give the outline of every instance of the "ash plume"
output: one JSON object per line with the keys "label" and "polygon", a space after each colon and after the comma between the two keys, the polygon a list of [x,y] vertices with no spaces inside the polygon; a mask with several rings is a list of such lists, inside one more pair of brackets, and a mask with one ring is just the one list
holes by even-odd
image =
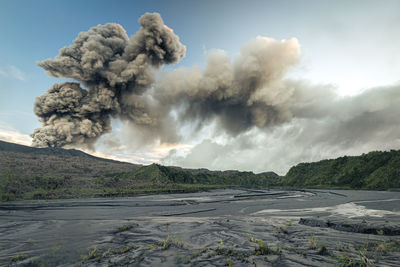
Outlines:
{"label": "ash plume", "polygon": [[[165,26],[159,14],[144,14],[139,20],[140,30],[129,38],[122,27],[117,24],[99,25],[79,34],[73,44],[61,49],[56,57],[38,63],[50,76],[72,79],[72,81],[54,85],[43,95],[37,98],[34,105],[34,111],[43,125],[34,131],[32,145],[40,147],[69,146],[91,148],[99,137],[111,131],[111,118],[121,120],[123,125],[110,135],[104,137],[102,145],[113,151],[139,151],[155,144],[167,147],[174,147],[162,161],[166,164],[193,168],[204,167],[261,171],[271,169],[283,174],[293,165],[301,161],[312,161],[345,155],[354,155],[378,149],[400,148],[400,109],[397,103],[400,99],[400,85],[371,88],[353,97],[342,97],[337,94],[333,85],[314,84],[305,80],[289,79],[287,75],[300,59],[300,46],[296,38],[280,41],[259,36],[245,44],[233,61],[224,51],[214,50],[207,55],[205,68],[180,68],[170,71],[158,72],[163,65],[178,63],[185,55],[186,49],[171,29]],[[195,144],[189,151],[179,149],[176,143]]]}
{"label": "ash plume", "polygon": [[258,37],[243,46],[239,55],[231,62],[228,56],[222,51],[213,51],[208,55],[206,68],[202,70],[197,68],[179,69],[164,74],[156,81],[154,76],[162,65],[176,63],[184,57],[186,50],[172,30],[164,24],[159,14],[144,14],[139,20],[140,30],[129,38],[122,27],[117,24],[99,25],[79,34],[72,45],[62,48],[54,59],[49,59],[38,63],[50,76],[72,79],[77,82],[71,82],[53,85],[46,93],[35,100],[34,111],[43,125],[32,133],[34,147],[71,145],[91,147],[94,142],[103,134],[111,131],[110,118],[120,119],[133,130],[133,135],[143,143],[157,139],[161,142],[179,142],[179,128],[188,124],[201,127],[209,122],[217,121],[223,131],[235,135],[254,127],[261,128],[278,125],[291,120],[293,114],[288,105],[292,100],[294,89],[284,78],[289,69],[299,61],[300,49],[297,39],[279,41],[264,37]]}
{"label": "ash plume", "polygon": [[400,100],[400,83],[386,86],[371,88],[355,96],[339,97],[334,95],[334,86],[313,86],[307,83],[298,81],[296,85],[304,88],[295,90],[303,93],[302,95],[295,93],[296,104],[291,105],[296,117],[289,122],[267,130],[256,128],[233,137],[224,143],[209,139],[205,139],[191,149],[187,155],[182,155],[173,150],[161,162],[167,165],[177,165],[188,168],[233,169],[249,170],[260,172],[271,169],[283,176],[291,167],[300,162],[310,162],[330,158],[353,155],[358,155],[376,150],[383,150],[400,149],[400,108],[398,104]]}
{"label": "ash plume", "polygon": [[234,135],[254,127],[262,128],[281,124],[291,119],[292,115],[287,105],[292,97],[294,89],[284,81],[284,77],[289,69],[299,61],[300,49],[297,39],[278,41],[270,38],[258,37],[243,46],[238,57],[232,62],[223,51],[214,51],[208,54],[206,68],[202,70],[197,68],[185,69],[181,68],[166,74],[156,84],[155,96],[162,104],[180,108],[179,121],[181,123],[196,121],[199,125],[216,120],[222,129]]}
{"label": "ash plume", "polygon": [[186,49],[179,41],[178,37],[164,24],[160,15],[156,13],[151,14],[147,13],[139,19],[140,30],[129,38],[123,28],[117,24],[98,25],[87,32],[81,32],[72,45],[62,48],[54,59],[48,59],[37,64],[52,76],[62,78],[70,78],[78,82],[58,84],[53,85],[45,94],[37,98],[34,105],[34,111],[42,123],[42,127],[35,130],[32,135],[33,139],[32,145],[37,147],[74,145],[91,146],[98,137],[111,130],[110,123],[111,117],[128,120],[142,127],[162,128],[161,119],[157,117],[157,112],[152,112],[152,104],[144,94],[154,81],[155,71],[163,65],[176,63],[184,57]]}

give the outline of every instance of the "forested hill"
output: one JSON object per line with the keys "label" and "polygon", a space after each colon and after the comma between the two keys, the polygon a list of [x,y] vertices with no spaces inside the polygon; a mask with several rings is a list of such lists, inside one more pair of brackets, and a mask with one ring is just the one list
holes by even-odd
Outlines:
{"label": "forested hill", "polygon": [[178,167],[164,166],[157,164],[150,164],[152,165],[145,166],[135,171],[113,175],[114,178],[118,178],[134,180],[150,181],[160,183],[185,184],[219,185],[251,187],[267,187],[275,185],[279,180],[280,176],[273,172],[267,172],[259,174],[255,174],[252,172],[238,171],[234,170],[220,171],[211,171],[207,169],[185,169]]}
{"label": "forested hill", "polygon": [[275,185],[280,177],[272,172],[257,174],[250,172],[242,172],[234,170],[228,171],[212,171],[205,169],[185,169],[177,167],[170,167],[154,164],[143,166],[94,157],[78,150],[70,150],[59,148],[34,148],[0,141],[0,202],[21,199],[42,199],[110,196],[124,196],[142,193],[152,193],[191,192],[215,188],[238,187],[267,187]]}
{"label": "forested hill", "polygon": [[94,177],[102,176],[109,173],[115,173],[125,171],[132,171],[137,169],[141,166],[134,164],[96,157],[75,149],[51,148],[37,148],[6,142],[0,140],[0,174],[10,173],[11,174],[33,176],[41,175],[52,176]]}
{"label": "forested hill", "polygon": [[400,188],[400,151],[380,152],[373,152],[359,156],[347,156],[339,158],[311,163],[301,163],[291,168],[285,176],[281,177],[272,172],[267,172],[256,174],[252,172],[232,170],[224,171],[213,171],[205,169],[187,169],[156,164],[143,166],[94,157],[78,150],[68,150],[60,148],[33,148],[0,141],[0,201],[6,201],[18,199],[76,198],[80,197],[133,195],[140,193],[153,193],[190,192],[215,188],[239,187],[258,188],[274,187],[287,188],[321,188],[370,189],[375,190]]}
{"label": "forested hill", "polygon": [[400,151],[392,150],[388,152],[372,152],[358,156],[346,156],[335,159],[325,160],[312,163],[301,163],[291,168],[285,176],[281,180],[280,185],[293,187],[304,188],[316,187],[323,188],[374,189],[387,189],[400,188]]}

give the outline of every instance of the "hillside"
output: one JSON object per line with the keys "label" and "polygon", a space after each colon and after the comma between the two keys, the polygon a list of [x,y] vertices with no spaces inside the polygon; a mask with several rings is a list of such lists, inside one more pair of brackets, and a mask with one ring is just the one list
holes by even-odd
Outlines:
{"label": "hillside", "polygon": [[252,172],[226,171],[212,171],[205,169],[184,169],[177,167],[169,167],[153,164],[146,166],[142,166],[95,157],[78,150],[57,148],[34,148],[0,141],[0,200],[6,201],[20,199],[41,199],[81,197],[134,195],[140,193],[181,192],[190,192],[215,188],[238,186],[249,187],[265,187],[275,184],[279,179],[277,174],[270,172],[257,175]]}
{"label": "hillside", "polygon": [[285,176],[280,180],[280,185],[301,188],[313,187],[326,188],[366,189],[383,189],[400,188],[400,151],[392,150],[388,152],[372,152],[358,156],[346,156],[335,159],[325,160],[312,163],[301,163],[291,168]]}
{"label": "hillside", "polygon": [[185,184],[219,185],[250,187],[266,187],[277,184],[279,176],[273,172],[268,172],[260,174],[255,174],[252,172],[243,172],[234,170],[222,171],[211,171],[207,169],[185,169],[178,167],[164,166],[156,164],[150,164],[152,165],[142,167],[136,171],[114,175],[114,177],[125,179],[144,180],[162,183]]}
{"label": "hillside", "polygon": [[385,189],[400,188],[400,151],[380,152],[373,152],[359,156],[348,156],[311,163],[301,163],[291,168],[285,176],[281,177],[273,172],[265,172],[257,174],[250,172],[232,170],[222,171],[213,171],[206,169],[185,169],[178,167],[165,166],[154,164],[143,166],[94,157],[78,150],[57,148],[33,148],[0,141],[0,200],[84,197],[103,196],[117,196],[132,195],[140,193],[183,192],[191,192],[215,188],[238,187],[259,188],[268,187],[315,188],[372,189]]}
{"label": "hillside", "polygon": [[101,177],[107,174],[132,171],[137,169],[141,166],[139,165],[96,157],[74,149],[50,148],[36,148],[0,141],[0,174],[11,173],[11,174],[31,176],[40,175],[66,176],[79,177]]}

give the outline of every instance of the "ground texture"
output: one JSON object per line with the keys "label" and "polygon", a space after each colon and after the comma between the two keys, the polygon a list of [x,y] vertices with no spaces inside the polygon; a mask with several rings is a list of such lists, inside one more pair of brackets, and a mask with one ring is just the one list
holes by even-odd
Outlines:
{"label": "ground texture", "polygon": [[400,192],[374,191],[317,190],[217,190],[199,193],[137,196],[131,198],[9,202],[0,205],[0,265],[16,266],[224,266],[397,266],[400,258]]}

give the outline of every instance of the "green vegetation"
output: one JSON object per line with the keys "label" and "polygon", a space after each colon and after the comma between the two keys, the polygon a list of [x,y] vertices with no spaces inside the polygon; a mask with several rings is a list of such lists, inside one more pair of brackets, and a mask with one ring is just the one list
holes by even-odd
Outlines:
{"label": "green vegetation", "polygon": [[370,267],[374,266],[373,262],[369,259],[365,253],[366,252],[359,251],[359,253],[358,258],[353,258],[351,257],[347,254],[340,255],[336,258],[335,258],[339,264],[340,267]]}
{"label": "green vegetation", "polygon": [[68,177],[46,176],[34,176],[34,177],[12,174],[0,174],[0,201],[6,201],[30,199],[50,199],[71,198],[94,197],[112,197],[131,196],[139,194],[162,193],[181,193],[222,188],[228,187],[224,185],[179,184],[169,183],[156,183],[127,178],[123,179],[116,177],[97,178],[89,177]]}
{"label": "green vegetation", "polygon": [[113,253],[116,254],[124,254],[128,252],[134,248],[134,246],[129,244],[124,247],[120,249],[116,250],[112,250]]}
{"label": "green vegetation", "polygon": [[99,254],[101,253],[97,250],[97,246],[96,245],[92,247],[94,248],[88,252],[88,255],[84,256],[82,256],[83,261],[84,260],[88,260],[93,259],[100,256]]}
{"label": "green vegetation", "polygon": [[[338,251],[344,252],[342,253],[344,254],[334,255],[331,257],[338,262],[339,266],[364,266],[366,267],[371,266],[378,265],[380,259],[383,255],[387,255],[392,252],[396,252],[400,251],[400,243],[395,239],[388,239],[390,240],[374,241],[370,241],[360,244],[355,244],[353,249],[349,244],[338,244]],[[330,253],[326,255],[330,255]]]}
{"label": "green vegetation", "polygon": [[127,224],[129,225],[125,225],[118,227],[118,232],[122,232],[127,231],[134,228],[138,227],[138,224]]}
{"label": "green vegetation", "polygon": [[238,172],[234,171],[220,172],[213,172],[206,170],[203,172],[197,172],[197,170],[186,170],[174,167],[167,167],[154,164],[148,166],[144,166],[132,172],[109,174],[103,177],[80,177],[45,175],[22,175],[9,172],[5,173],[0,173],[0,201],[5,201],[29,199],[51,199],[70,198],[93,197],[107,197],[130,196],[139,194],[160,193],[186,193],[214,189],[233,187],[265,187],[271,183],[271,179],[265,176],[259,179],[258,176],[251,172]]}
{"label": "green vegetation", "polygon": [[360,266],[364,266],[366,265],[361,265],[361,261],[358,260],[353,258],[346,254],[345,254],[338,256],[336,259],[339,264],[340,267],[353,267]]}
{"label": "green vegetation", "polygon": [[313,235],[309,241],[309,248],[313,249],[317,249],[318,245],[316,240],[314,236]]}
{"label": "green vegetation", "polygon": [[280,233],[287,234],[289,233],[286,226],[275,226],[273,227],[277,230],[273,232],[277,233],[276,234]]}
{"label": "green vegetation", "polygon": [[375,231],[377,232],[376,233],[379,235],[384,235],[385,233],[383,229],[379,229]]}
{"label": "green vegetation", "polygon": [[225,264],[225,266],[232,267],[234,266],[230,259],[226,259]]}
{"label": "green vegetation", "polygon": [[175,236],[171,237],[172,236],[168,236],[167,239],[165,239],[157,243],[161,248],[163,250],[165,250],[172,246],[179,248],[187,248],[187,246]]}
{"label": "green vegetation", "polygon": [[180,248],[187,249],[187,245],[182,242],[178,237],[174,236],[171,236],[168,232],[168,234],[167,238],[160,240],[162,241],[155,242],[153,248],[155,247],[159,247],[163,250],[167,250],[168,249],[172,246],[178,248]]}
{"label": "green vegetation", "polygon": [[[236,188],[240,187],[255,188],[278,187],[305,188],[379,189],[387,189],[400,188],[400,151],[380,152],[372,152],[361,156],[345,157],[311,163],[302,163],[292,167],[283,178],[272,172],[267,172],[256,174],[252,172],[228,171],[212,171],[205,169],[184,169],[177,167],[170,167],[153,164],[146,166],[141,166],[94,157],[77,150],[67,150],[59,148],[50,148],[42,149],[23,146],[0,141],[0,201],[5,201],[29,199],[54,199],[65,198],[130,196],[138,194],[161,193],[181,193],[222,188]],[[280,228],[283,233],[287,232],[286,228]]]}
{"label": "green vegetation", "polygon": [[383,189],[400,188],[400,151],[392,150],[388,152],[372,152],[358,156],[347,156],[329,160],[324,160],[313,163],[301,163],[290,169],[286,176],[281,179],[280,185],[301,188],[332,188],[355,189]]}
{"label": "green vegetation", "polygon": [[113,175],[112,177],[119,179],[132,179],[138,181],[150,181],[156,184],[175,184],[198,185],[215,185],[231,187],[267,187],[276,184],[277,179],[279,176],[269,173],[265,173],[256,175],[252,172],[226,171],[210,171],[206,169],[184,169],[177,167],[168,167],[156,164],[150,164],[152,165],[142,167],[135,171]]}
{"label": "green vegetation", "polygon": [[256,243],[256,246],[254,248],[254,255],[263,255],[278,254],[280,253],[280,249],[278,248],[274,249],[269,247],[263,240],[252,237],[249,233],[249,238],[250,242],[255,243]]}
{"label": "green vegetation", "polygon": [[273,253],[273,252],[266,244],[262,242],[258,242],[257,246],[254,249],[254,254],[257,255],[268,255]]}
{"label": "green vegetation", "polygon": [[11,258],[8,263],[7,266],[11,266],[11,265],[20,261],[22,261],[28,258],[28,254],[24,253],[26,254],[17,254],[12,257]]}
{"label": "green vegetation", "polygon": [[52,148],[36,148],[0,141],[0,174],[5,174],[9,173],[29,177],[33,177],[37,176],[42,177],[46,176],[55,177],[103,177],[110,174],[132,171],[138,169],[140,165],[106,159],[92,156],[81,151],[72,149]]}
{"label": "green vegetation", "polygon": [[[106,258],[111,256],[112,255],[117,255],[119,256],[129,252],[130,251],[136,248],[133,244],[127,244],[126,246],[119,248],[98,248],[96,244],[91,248],[89,249],[87,254],[81,256],[82,261],[95,261],[99,263]],[[83,265],[78,265],[81,266]]]}
{"label": "green vegetation", "polygon": [[257,175],[251,172],[225,171],[211,171],[204,169],[194,170],[162,166],[155,164],[141,167],[137,165],[94,157],[78,150],[57,148],[34,148],[0,141],[0,201],[6,201],[30,199],[48,199],[94,197],[107,197],[130,196],[138,194],[161,193],[186,193],[213,189],[233,187],[266,187],[274,184],[279,176],[273,173],[263,173]]}

